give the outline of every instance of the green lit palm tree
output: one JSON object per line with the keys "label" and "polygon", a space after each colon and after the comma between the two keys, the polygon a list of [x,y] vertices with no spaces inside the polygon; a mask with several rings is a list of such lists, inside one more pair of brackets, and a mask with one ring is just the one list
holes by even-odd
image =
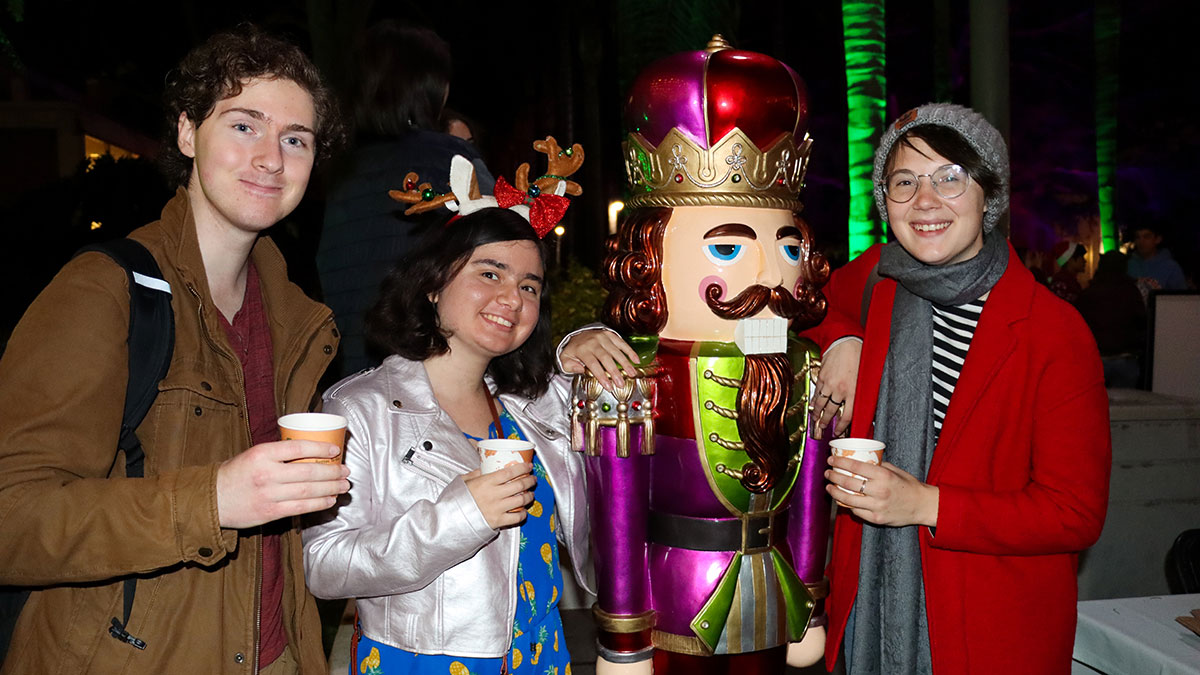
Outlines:
{"label": "green lit palm tree", "polygon": [[1096,74],[1096,102],[1095,109],[1098,197],[1101,232],[1101,246],[1104,251],[1115,250],[1119,245],[1119,237],[1114,220],[1117,129],[1118,50],[1120,23],[1118,0],[1099,0],[1096,5],[1095,24]]}
{"label": "green lit palm tree", "polygon": [[849,173],[848,182],[850,197],[848,232],[849,255],[852,259],[874,244],[885,240],[885,232],[881,222],[873,213],[874,203],[872,179],[873,155],[884,125],[885,101],[885,17],[883,0],[844,0],[842,5],[847,87]]}

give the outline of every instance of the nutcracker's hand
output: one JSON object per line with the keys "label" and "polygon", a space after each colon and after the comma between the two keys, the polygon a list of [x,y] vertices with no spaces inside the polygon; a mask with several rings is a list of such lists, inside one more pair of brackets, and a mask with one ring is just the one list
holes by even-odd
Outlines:
{"label": "nutcracker's hand", "polygon": [[802,668],[815,664],[822,658],[825,649],[826,633],[824,626],[809,627],[801,642],[788,644],[787,665],[798,668]]}
{"label": "nutcracker's hand", "polygon": [[603,657],[598,655],[596,663],[596,675],[651,675],[653,671],[653,659],[648,659],[633,663],[613,663],[606,661]]}

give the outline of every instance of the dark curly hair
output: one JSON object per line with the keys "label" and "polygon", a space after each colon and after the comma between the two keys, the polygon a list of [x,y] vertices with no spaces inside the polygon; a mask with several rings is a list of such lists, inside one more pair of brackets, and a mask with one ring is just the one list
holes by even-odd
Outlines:
{"label": "dark curly hair", "polygon": [[626,217],[617,233],[608,239],[606,256],[603,265],[602,284],[609,293],[602,310],[601,316],[604,323],[627,335],[655,335],[666,325],[667,316],[665,292],[661,281],[663,252],[662,247],[666,227],[673,209],[662,207],[636,208]]}
{"label": "dark curly hair", "polygon": [[[495,242],[530,241],[536,244],[542,261],[546,261],[546,249],[529,222],[513,211],[499,208],[485,208],[428,232],[412,253],[401,259],[381,284],[380,297],[365,317],[364,330],[368,346],[379,357],[395,354],[413,361],[421,361],[449,350],[445,334],[438,324],[437,308],[429,297],[442,291],[462,269],[477,247]],[[487,371],[492,377],[499,393],[510,393],[535,398],[547,390],[554,367],[550,328],[550,306],[547,286],[543,284],[538,320],[527,341],[513,352],[493,358]]]}
{"label": "dark curly hair", "polygon": [[238,95],[248,81],[257,78],[291,80],[312,95],[316,120],[316,162],[324,159],[345,142],[345,133],[335,96],[324,83],[319,70],[297,46],[262,31],[252,24],[242,24],[233,30],[216,34],[188,53],[176,68],[166,76],[164,95],[165,121],[163,149],[158,162],[172,187],[186,186],[190,179],[193,161],[178,149],[178,120],[182,112],[198,127],[209,117],[218,101]]}

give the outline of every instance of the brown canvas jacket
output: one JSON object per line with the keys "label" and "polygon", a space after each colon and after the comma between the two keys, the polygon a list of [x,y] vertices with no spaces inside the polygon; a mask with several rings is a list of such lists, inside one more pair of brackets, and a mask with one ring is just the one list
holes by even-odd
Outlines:
{"label": "brown canvas jacket", "polygon": [[[36,586],[18,622],[3,673],[253,673],[256,657],[261,540],[257,533],[219,528],[215,483],[218,464],[251,446],[240,363],[228,343],[211,298],[186,191],[180,190],[155,221],[130,235],[151,250],[173,292],[175,343],[170,369],[138,433],[146,453],[145,478],[124,478],[124,460],[114,461],[128,371],[129,298],[125,272],[103,254],[88,253],[69,262],[30,307],[13,334],[0,365],[0,585]],[[319,380],[339,341],[330,311],[287,280],[284,258],[265,236],[252,249],[271,330],[278,414],[309,410]],[[313,598],[304,587],[300,538],[294,530],[284,535],[284,622],[302,673],[326,673],[319,622]],[[108,635],[111,616],[122,618],[122,577],[132,571],[140,575],[128,630],[148,644],[142,652]]]}

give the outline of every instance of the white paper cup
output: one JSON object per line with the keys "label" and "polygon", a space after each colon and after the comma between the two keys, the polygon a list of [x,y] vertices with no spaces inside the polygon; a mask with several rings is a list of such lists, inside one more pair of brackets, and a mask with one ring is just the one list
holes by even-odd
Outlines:
{"label": "white paper cup", "polygon": [[481,460],[481,471],[485,474],[493,472],[515,463],[532,463],[535,448],[531,442],[517,439],[485,439],[477,442],[477,446]]}
{"label": "white paper cup", "polygon": [[[857,438],[837,438],[830,442],[832,454],[838,457],[844,457],[879,466],[881,463],[884,450],[886,446],[883,442],[871,439]],[[835,467],[834,472],[864,480],[863,476]],[[838,489],[849,494],[861,494],[842,488],[839,484]],[[848,506],[838,501],[838,505],[844,507]]]}
{"label": "white paper cup", "polygon": [[310,440],[338,445],[342,451],[337,458],[307,458],[292,460],[296,462],[309,462],[339,464],[344,454],[347,419],[340,415],[325,413],[305,412],[307,413],[295,413],[282,416],[278,420],[282,440]]}

